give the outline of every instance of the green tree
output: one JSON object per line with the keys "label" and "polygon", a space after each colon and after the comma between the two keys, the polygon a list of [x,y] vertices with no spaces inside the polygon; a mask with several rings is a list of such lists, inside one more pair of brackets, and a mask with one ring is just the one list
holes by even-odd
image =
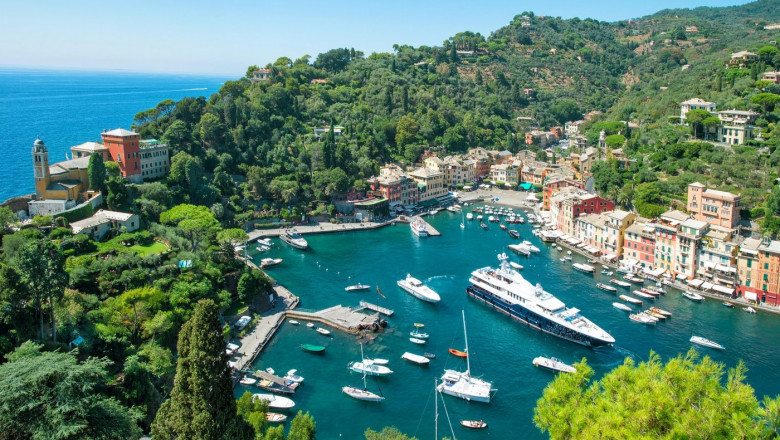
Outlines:
{"label": "green tree", "polygon": [[304,413],[300,410],[291,423],[290,429],[288,433],[287,440],[313,440],[315,437],[316,424],[311,416],[308,412]]}
{"label": "green tree", "polygon": [[774,215],[780,215],[780,186],[775,185],[768,196],[766,206],[769,212]]}
{"label": "green tree", "polygon": [[396,135],[395,140],[400,152],[403,148],[414,141],[420,129],[420,124],[414,119],[408,116],[404,116],[399,119],[396,128]]}
{"label": "green tree", "polygon": [[702,125],[703,121],[712,115],[708,111],[700,109],[692,110],[687,112],[685,118],[685,122],[691,125],[693,132],[694,137],[698,137],[698,130]]}
{"label": "green tree", "polygon": [[123,211],[127,210],[132,202],[129,191],[124,181],[121,177],[111,177],[108,181],[107,188],[106,204],[110,210]]}
{"label": "green tree", "polygon": [[105,193],[107,176],[102,154],[91,154],[88,165],[88,171],[89,187],[91,189]]}
{"label": "green tree", "polygon": [[107,179],[115,178],[119,178],[121,175],[121,170],[118,163],[111,161],[107,161],[109,162],[104,162],[104,166],[106,170]]}
{"label": "green tree", "polygon": [[625,143],[626,137],[620,134],[614,134],[616,135],[611,135],[606,137],[605,139],[605,143],[611,148],[617,148],[621,146]]}
{"label": "green tree", "polygon": [[152,434],[156,440],[181,439],[206,440],[247,440],[255,438],[252,427],[237,414],[237,406],[233,396],[230,368],[225,353],[225,343],[219,318],[217,305],[212,300],[201,300],[195,307],[194,315],[182,326],[178,341],[178,359],[174,385],[169,398],[161,406],[152,425]]}
{"label": "green tree", "polygon": [[755,95],[751,98],[751,103],[759,105],[762,107],[764,115],[767,115],[772,112],[774,108],[780,101],[780,95],[766,92]]}
{"label": "green tree", "polygon": [[188,204],[181,204],[161,213],[160,218],[160,222],[166,224],[174,224],[189,238],[191,246],[191,250],[195,250],[202,241],[211,242],[220,229],[219,222],[208,207]]}
{"label": "green tree", "polygon": [[243,230],[239,228],[223,229],[217,233],[216,238],[218,244],[222,250],[223,254],[232,257],[235,253],[235,247],[240,244],[243,243],[249,239],[248,234]]}
{"label": "green tree", "polygon": [[370,429],[367,429],[364,434],[366,440],[416,440],[416,437],[409,437],[401,432],[395,427],[385,427],[379,432],[374,431]]}
{"label": "green tree", "polygon": [[20,277],[20,281],[29,300],[33,304],[39,319],[40,333],[39,337],[43,340],[45,335],[44,322],[47,305],[48,310],[51,340],[56,342],[55,303],[62,297],[68,277],[64,269],[64,258],[58,246],[47,240],[35,240],[24,244],[17,252],[14,258],[14,264]]}
{"label": "green tree", "polygon": [[43,346],[27,341],[6,357],[8,361],[0,367],[0,439],[7,440],[26,439],[91,440],[137,440],[141,434],[136,422],[136,413],[122,406],[116,399],[109,397],[105,385],[110,380],[107,371],[110,361],[103,359],[89,358],[82,362],[78,361],[76,350],[68,353],[42,351]]}
{"label": "green tree", "polygon": [[593,380],[594,372],[585,359],[576,364],[577,372],[571,375],[559,375],[547,386],[534,411],[534,422],[539,429],[550,434],[550,439],[643,438],[733,438],[768,439],[777,435],[777,414],[770,413],[780,399],[766,400],[763,407],[757,400],[751,387],[745,383],[745,367],[741,362],[724,377],[724,366],[706,357],[702,358],[692,349],[684,357],[680,356],[670,360],[664,365],[658,355],[651,352],[648,360],[637,365],[628,357],[623,364],[606,374],[599,380]]}
{"label": "green tree", "polygon": [[16,216],[10,208],[6,206],[0,206],[0,235],[4,235],[11,231],[11,225],[17,220]]}

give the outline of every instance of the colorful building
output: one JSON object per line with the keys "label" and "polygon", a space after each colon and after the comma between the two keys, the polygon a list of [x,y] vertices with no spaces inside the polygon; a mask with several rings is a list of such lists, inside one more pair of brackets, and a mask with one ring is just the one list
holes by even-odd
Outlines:
{"label": "colorful building", "polygon": [[573,187],[583,189],[584,185],[580,182],[572,179],[560,178],[555,178],[547,181],[545,183],[543,191],[543,199],[542,210],[550,210],[550,202],[552,195],[556,193],[560,188],[567,187]]}
{"label": "colorful building", "polygon": [[728,192],[709,189],[704,185],[698,182],[688,184],[687,209],[692,215],[694,219],[725,228],[734,228],[740,219],[740,205],[741,197]]}
{"label": "colorful building", "polygon": [[[676,273],[675,267],[677,246],[677,237],[680,226],[684,221],[688,219],[688,215],[676,210],[665,212],[661,215],[655,224],[654,269],[662,268],[671,275]],[[681,278],[685,278],[684,274]]]}
{"label": "colorful building", "polygon": [[637,218],[634,223],[627,227],[625,231],[621,258],[628,259],[628,258],[636,260],[644,268],[650,270],[654,269],[655,241],[655,224],[644,218]]}

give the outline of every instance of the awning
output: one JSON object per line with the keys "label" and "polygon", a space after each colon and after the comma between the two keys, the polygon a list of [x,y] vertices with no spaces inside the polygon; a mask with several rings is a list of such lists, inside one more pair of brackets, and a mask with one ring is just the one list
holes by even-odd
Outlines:
{"label": "awning", "polygon": [[753,292],[745,291],[743,296],[744,296],[745,299],[752,301],[757,301],[757,293]]}
{"label": "awning", "polygon": [[706,261],[702,263],[703,267],[710,269],[711,269],[715,267],[715,263],[711,262],[706,262]]}
{"label": "awning", "polygon": [[611,254],[604,254],[602,258],[603,258],[608,261],[618,260],[617,259],[617,255]]}
{"label": "awning", "polygon": [[716,264],[715,269],[723,272],[732,273],[736,273],[736,268],[728,266],[721,265],[717,265]]}
{"label": "awning", "polygon": [[653,276],[657,277],[664,273],[665,269],[663,268],[658,268],[656,269],[651,271],[650,274]]}
{"label": "awning", "polygon": [[717,285],[712,285],[712,290],[729,295],[733,295],[734,289],[732,288],[728,288],[723,286]]}
{"label": "awning", "polygon": [[537,202],[538,200],[534,194],[530,194],[527,198],[526,196],[526,201],[530,201]]}
{"label": "awning", "polygon": [[687,276],[683,274],[678,274],[676,277],[676,279],[681,280],[683,280],[687,278]]}
{"label": "awning", "polygon": [[691,280],[688,280],[687,283],[688,284],[692,286],[697,288],[703,284],[704,282],[703,280],[699,279],[695,279]]}
{"label": "awning", "polygon": [[705,282],[701,285],[701,289],[708,290],[713,288],[714,284],[713,284],[709,282]]}

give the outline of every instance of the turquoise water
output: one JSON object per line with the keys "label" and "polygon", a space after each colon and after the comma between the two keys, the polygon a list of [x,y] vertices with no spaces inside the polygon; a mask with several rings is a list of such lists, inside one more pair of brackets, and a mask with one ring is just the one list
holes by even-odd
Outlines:
{"label": "turquoise water", "polygon": [[218,91],[225,79],[200,76],[129,73],[61,71],[0,68],[0,155],[6,159],[0,169],[0,202],[12,196],[29,194],[34,191],[30,151],[36,136],[41,136],[49,150],[51,164],[63,160],[70,147],[89,141],[99,141],[102,130],[121,127],[129,129],[136,113],[153,107],[165,99],[179,100],[189,96],[208,96]]}
{"label": "turquoise water", "polygon": [[[599,376],[622,362],[625,357],[645,360],[652,348],[665,359],[687,351],[693,334],[717,341],[727,348],[721,352],[699,347],[699,351],[732,368],[742,358],[749,369],[748,380],[760,397],[780,393],[780,354],[773,347],[780,334],[779,316],[748,314],[739,309],[727,309],[714,299],[698,305],[682,298],[679,293],[668,293],[655,302],[675,316],[653,328],[631,322],[627,313],[611,307],[617,296],[598,290],[594,283],[609,280],[600,274],[584,274],[559,261],[559,253],[532,235],[530,225],[515,225],[522,237],[541,247],[541,253],[525,258],[510,253],[510,259],[524,265],[523,275],[533,283],[538,281],[569,306],[574,306],[616,338],[615,346],[592,350],[533,330],[469,298],[465,292],[470,272],[480,267],[497,265],[496,255],[514,241],[494,223],[484,232],[474,220],[460,230],[460,216],[443,211],[428,221],[443,233],[441,237],[415,238],[407,225],[401,224],[377,230],[307,236],[311,249],[302,253],[280,242],[268,255],[285,259],[282,264],[269,270],[269,274],[302,298],[300,308],[315,310],[335,305],[356,306],[361,299],[393,309],[388,329],[365,347],[367,356],[386,358],[395,373],[386,378],[367,378],[370,391],[381,390],[386,399],[383,403],[365,403],[354,400],[341,393],[341,386],[361,384],[361,375],[347,371],[347,362],[361,358],[357,337],[335,332],[327,338],[303,326],[283,325],[256,362],[255,368],[273,367],[279,374],[295,367],[306,380],[294,397],[297,409],[311,412],[318,424],[318,438],[362,438],[364,429],[394,425],[407,434],[426,440],[434,437],[433,380],[441,376],[444,368],[465,369],[465,362],[446,353],[448,348],[463,348],[461,310],[465,310],[473,373],[493,382],[498,391],[490,404],[471,403],[448,396],[443,396],[457,438],[546,438],[532,425],[533,407],[553,374],[534,367],[530,361],[538,355],[554,356],[570,364],[585,356]],[[437,305],[424,303],[398,288],[395,282],[410,273],[425,282],[443,297]],[[420,367],[400,359],[404,351],[436,353],[429,367]],[[424,323],[431,340],[422,347],[407,341],[414,322]],[[379,287],[386,298],[379,296],[374,288],[364,293],[345,293],[344,287],[359,282]],[[483,419],[490,425],[486,430],[470,431],[458,425],[461,419]],[[323,356],[304,353],[297,346],[303,342],[328,346]],[[451,437],[441,403],[438,434]],[[236,396],[252,388],[237,388]],[[574,262],[585,260],[574,255]]]}

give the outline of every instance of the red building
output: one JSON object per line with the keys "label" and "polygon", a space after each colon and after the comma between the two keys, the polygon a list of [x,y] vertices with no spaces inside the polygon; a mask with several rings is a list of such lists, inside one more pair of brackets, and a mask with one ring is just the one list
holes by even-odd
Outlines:
{"label": "red building", "polygon": [[132,181],[140,182],[142,179],[140,161],[140,137],[138,133],[120,128],[113,130],[101,133],[104,145],[108,150],[112,160],[119,164],[121,176]]}

